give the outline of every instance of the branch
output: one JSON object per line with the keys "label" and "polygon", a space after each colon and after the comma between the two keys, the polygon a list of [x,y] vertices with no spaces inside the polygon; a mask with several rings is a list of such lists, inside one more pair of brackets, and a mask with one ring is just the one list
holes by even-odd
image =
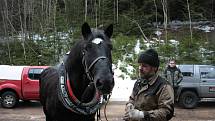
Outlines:
{"label": "branch", "polygon": [[149,40],[144,33],[141,27],[137,21],[136,20],[132,20],[127,17],[126,15],[121,15],[124,17],[128,20],[131,21],[131,22],[136,24],[140,30],[140,32],[141,32],[144,39],[149,43]]}

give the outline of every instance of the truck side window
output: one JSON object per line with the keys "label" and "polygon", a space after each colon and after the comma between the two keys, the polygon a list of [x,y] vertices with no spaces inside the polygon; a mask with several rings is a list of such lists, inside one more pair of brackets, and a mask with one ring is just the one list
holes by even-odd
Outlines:
{"label": "truck side window", "polygon": [[210,78],[208,79],[213,78],[215,78],[215,71],[213,72],[206,72],[208,73],[201,72],[204,73],[200,75],[202,75],[202,78]]}
{"label": "truck side window", "polygon": [[192,77],[193,75],[193,73],[191,72],[182,72],[182,73],[183,76],[187,76]]}
{"label": "truck side window", "polygon": [[35,69],[33,68],[29,70],[28,77],[31,79],[35,80],[39,80],[41,72],[44,70],[42,69],[37,68]]}
{"label": "truck side window", "polygon": [[194,66],[192,65],[182,65],[184,66],[180,65],[179,68],[181,71],[183,76],[189,77],[193,77],[194,73]]}
{"label": "truck side window", "polygon": [[212,78],[215,78],[215,68],[207,67],[209,68],[202,68],[201,71],[201,78],[210,78],[208,79]]}

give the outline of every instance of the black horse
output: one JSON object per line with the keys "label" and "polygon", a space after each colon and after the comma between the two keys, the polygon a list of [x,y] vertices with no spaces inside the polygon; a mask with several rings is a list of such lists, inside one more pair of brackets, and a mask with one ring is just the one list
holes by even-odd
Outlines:
{"label": "black horse", "polygon": [[114,82],[112,68],[112,62],[111,53],[112,45],[110,39],[112,35],[113,31],[113,25],[110,25],[105,31],[96,29],[91,29],[87,23],[82,24],[82,30],[83,40],[78,41],[72,48],[65,62],[62,62],[58,67],[54,68],[49,68],[43,71],[41,75],[40,82],[40,99],[46,117],[46,121],[95,121],[95,116],[96,112],[101,106],[106,95],[110,94],[114,86]]}

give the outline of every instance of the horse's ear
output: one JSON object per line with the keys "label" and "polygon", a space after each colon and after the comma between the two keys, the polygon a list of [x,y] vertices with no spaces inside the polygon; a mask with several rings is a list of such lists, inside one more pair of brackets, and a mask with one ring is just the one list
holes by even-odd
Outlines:
{"label": "horse's ear", "polygon": [[85,22],[82,26],[82,34],[85,39],[90,35],[92,34],[90,26],[88,25],[89,24]]}
{"label": "horse's ear", "polygon": [[113,24],[112,24],[110,25],[109,25],[105,31],[105,35],[109,37],[110,38],[111,38],[113,31]]}

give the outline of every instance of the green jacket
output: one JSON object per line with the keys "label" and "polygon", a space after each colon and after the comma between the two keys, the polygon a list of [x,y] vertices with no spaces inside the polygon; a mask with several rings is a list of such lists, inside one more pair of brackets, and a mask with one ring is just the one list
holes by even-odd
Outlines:
{"label": "green jacket", "polygon": [[178,84],[182,81],[183,77],[183,76],[179,68],[175,67],[176,68],[172,68],[168,66],[166,70],[164,72],[164,76],[166,79],[167,80],[168,80],[173,87],[178,87]]}
{"label": "green jacket", "polygon": [[135,84],[131,95],[127,104],[131,102],[134,106],[136,110],[137,109],[141,111],[144,111],[145,118],[143,119],[138,120],[141,121],[166,121],[171,119],[173,115],[174,111],[174,106],[173,108],[174,102],[174,95],[172,86],[164,79],[161,77],[157,75],[155,75],[155,76],[151,78],[149,82],[146,84],[145,85],[144,80],[138,79]]}

